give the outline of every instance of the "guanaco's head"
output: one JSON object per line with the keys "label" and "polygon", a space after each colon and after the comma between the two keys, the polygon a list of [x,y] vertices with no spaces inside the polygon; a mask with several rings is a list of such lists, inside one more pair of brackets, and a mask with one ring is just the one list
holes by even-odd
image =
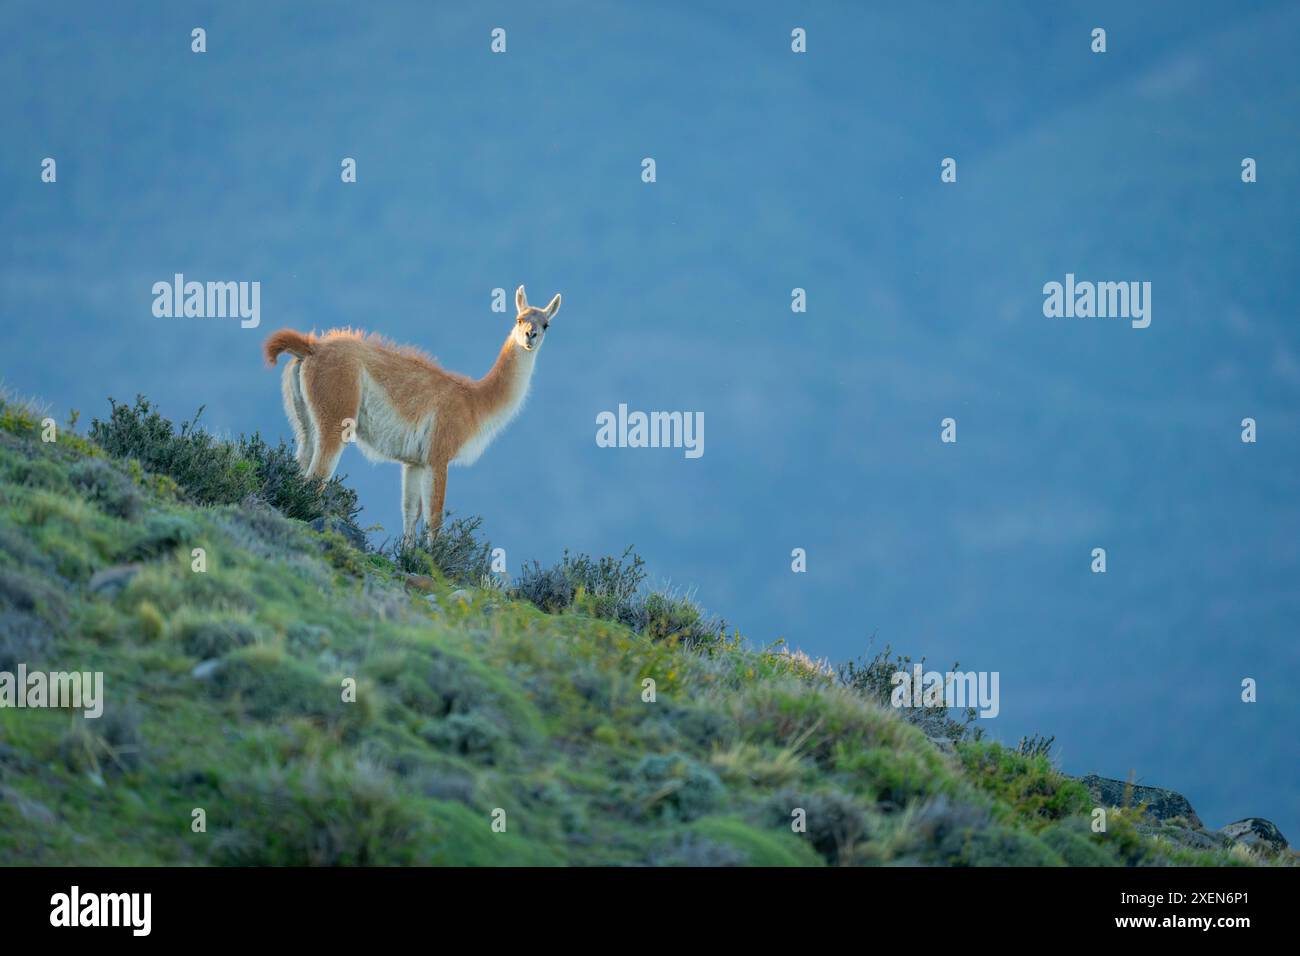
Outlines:
{"label": "guanaco's head", "polygon": [[528,306],[523,284],[516,291],[517,318],[512,335],[516,344],[527,351],[533,351],[540,348],[550,321],[556,313],[561,303],[561,296],[557,293],[544,310]]}

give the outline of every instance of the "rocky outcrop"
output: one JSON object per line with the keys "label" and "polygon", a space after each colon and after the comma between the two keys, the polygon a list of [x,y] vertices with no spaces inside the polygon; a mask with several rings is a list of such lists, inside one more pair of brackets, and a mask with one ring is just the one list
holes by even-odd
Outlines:
{"label": "rocky outcrop", "polygon": [[1160,835],[1184,846],[1197,849],[1214,849],[1236,845],[1267,853],[1281,853],[1289,850],[1289,844],[1278,828],[1271,822],[1260,818],[1246,818],[1214,831],[1207,830],[1187,799],[1177,792],[1163,788],[1133,785],[1123,781],[1091,774],[1077,779],[1087,787],[1095,800],[1102,806],[1117,807],[1146,805],[1146,815],[1153,823],[1139,826],[1141,831]]}
{"label": "rocky outcrop", "polygon": [[121,592],[141,570],[143,565],[139,563],[131,563],[109,567],[96,572],[91,577],[88,586],[91,591],[98,594],[103,594],[111,597]]}
{"label": "rocky outcrop", "polygon": [[1146,804],[1148,816],[1157,821],[1184,819],[1194,830],[1204,830],[1204,825],[1189,802],[1183,795],[1168,789],[1130,784],[1125,781],[1090,774],[1077,779],[1086,786],[1099,805],[1110,807],[1125,807]]}
{"label": "rocky outcrop", "polygon": [[1288,849],[1289,844],[1277,826],[1265,819],[1252,817],[1231,823],[1216,832],[1234,843],[1269,852],[1279,852]]}
{"label": "rocky outcrop", "polygon": [[[1217,850],[1238,845],[1268,855],[1292,853],[1288,841],[1275,824],[1263,818],[1248,817],[1213,831],[1207,829],[1186,797],[1170,789],[1132,784],[1126,781],[1090,774],[1082,777],[1064,775],[1081,783],[1087,788],[1097,805],[1110,808],[1145,806],[1146,822],[1139,823],[1137,829],[1144,834],[1155,835],[1192,849]],[[952,755],[956,750],[952,740],[930,736],[930,741],[941,751]]]}
{"label": "rocky outcrop", "polygon": [[309,522],[309,526],[315,531],[323,533],[336,533],[341,535],[354,547],[364,553],[369,550],[368,542],[365,533],[353,525],[335,516],[331,515],[317,518]]}

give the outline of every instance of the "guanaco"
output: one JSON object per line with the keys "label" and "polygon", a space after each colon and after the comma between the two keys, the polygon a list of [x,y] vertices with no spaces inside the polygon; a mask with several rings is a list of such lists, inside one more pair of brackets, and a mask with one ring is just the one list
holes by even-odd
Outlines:
{"label": "guanaco", "polygon": [[350,329],[332,330],[321,336],[283,329],[270,334],[264,345],[265,361],[273,367],[282,352],[292,354],[281,375],[284,408],[296,437],[296,458],[303,472],[324,482],[333,476],[345,444],[355,442],[371,461],[393,461],[402,464],[403,539],[413,543],[422,515],[430,542],[441,528],[448,464],[473,465],[495,436],[517,415],[527,396],[537,356],[550,323],[562,301],[558,293],[544,309],[529,307],[523,285],[516,290],[517,318],[492,368],[478,381],[443,369],[424,352]]}

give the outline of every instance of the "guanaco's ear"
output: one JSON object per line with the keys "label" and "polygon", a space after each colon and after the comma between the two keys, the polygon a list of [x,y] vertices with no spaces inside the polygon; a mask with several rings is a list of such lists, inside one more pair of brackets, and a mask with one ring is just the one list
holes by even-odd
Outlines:
{"label": "guanaco's ear", "polygon": [[557,293],[550,302],[544,311],[548,321],[553,317],[560,307],[561,301],[561,296]]}
{"label": "guanaco's ear", "polygon": [[521,284],[516,291],[515,297],[517,312],[521,314],[528,309],[528,305],[526,297],[524,285]]}

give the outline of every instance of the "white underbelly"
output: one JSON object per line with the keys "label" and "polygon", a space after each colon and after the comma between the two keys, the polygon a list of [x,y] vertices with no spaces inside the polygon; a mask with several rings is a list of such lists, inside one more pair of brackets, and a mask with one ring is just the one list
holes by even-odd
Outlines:
{"label": "white underbelly", "polygon": [[418,422],[413,423],[401,416],[392,405],[383,389],[362,373],[361,398],[356,429],[356,443],[364,455],[372,461],[396,461],[417,464],[428,462],[436,415],[431,411]]}

